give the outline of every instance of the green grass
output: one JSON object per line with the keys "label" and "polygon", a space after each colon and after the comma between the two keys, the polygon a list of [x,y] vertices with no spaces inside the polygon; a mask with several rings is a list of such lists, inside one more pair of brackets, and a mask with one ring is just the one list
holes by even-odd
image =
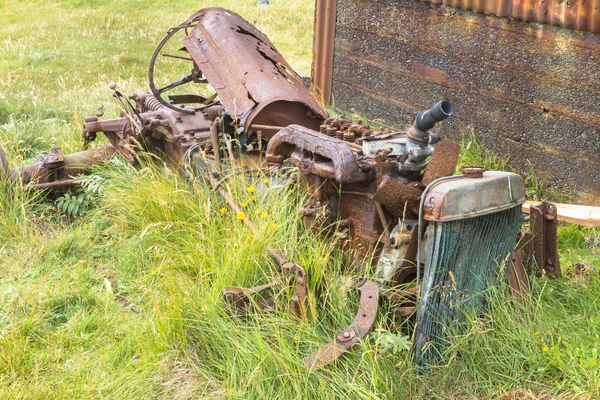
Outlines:
{"label": "green grass", "polygon": [[[331,339],[353,319],[358,302],[346,256],[340,252],[336,239],[305,231],[298,211],[304,201],[301,190],[272,181],[266,186],[262,176],[233,176],[226,183],[240,202],[249,201],[247,212],[257,223],[261,235],[255,238],[229,210],[223,216],[221,200],[200,183],[188,185],[174,172],[153,165],[135,169],[117,160],[94,171],[101,184],[90,209],[74,220],[58,210],[55,201],[24,192],[21,187],[0,182],[0,398],[78,399],[83,398],[135,399],[248,398],[314,399],[455,398],[524,398],[596,398],[600,396],[598,348],[600,329],[600,281],[594,276],[588,281],[535,279],[530,308],[524,313],[501,292],[491,299],[492,311],[490,318],[470,318],[467,332],[455,338],[446,363],[422,375],[411,366],[403,340],[379,317],[374,334],[340,360],[323,371],[308,371],[298,361]],[[209,2],[113,2],[73,1],[2,2],[0,60],[0,137],[13,167],[31,161],[36,154],[58,144],[66,152],[81,150],[80,133],[83,117],[103,103],[108,118],[118,114],[106,85],[115,80],[123,92],[146,91],[146,66],[154,45],[167,30]],[[306,321],[282,311],[239,319],[224,312],[219,290],[227,286],[248,286],[267,282],[274,277],[274,266],[268,255],[267,246],[278,248],[291,260],[304,266],[310,274],[311,299]],[[309,75],[313,11],[312,2],[272,0],[269,9],[258,8],[257,1],[221,1],[220,5],[236,10],[266,33],[302,76]],[[563,266],[580,261],[600,267],[599,231],[564,225],[558,237]],[[502,168],[507,164],[465,141],[462,162]],[[255,187],[255,201],[250,201],[249,187]]]}

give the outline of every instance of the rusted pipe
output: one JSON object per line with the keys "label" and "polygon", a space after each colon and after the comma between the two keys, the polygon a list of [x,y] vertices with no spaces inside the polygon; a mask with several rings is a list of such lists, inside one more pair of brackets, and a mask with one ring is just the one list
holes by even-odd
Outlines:
{"label": "rusted pipe", "polygon": [[254,130],[273,130],[277,131],[287,128],[283,126],[265,125],[257,124],[253,124],[248,127]]}
{"label": "rusted pipe", "polygon": [[58,148],[38,156],[35,162],[29,165],[14,168],[11,170],[14,177],[21,178],[24,184],[32,182],[36,184],[47,183],[60,180],[89,171],[91,166],[101,164],[107,161],[116,153],[116,149],[109,144],[104,146],[67,155],[63,155]]}

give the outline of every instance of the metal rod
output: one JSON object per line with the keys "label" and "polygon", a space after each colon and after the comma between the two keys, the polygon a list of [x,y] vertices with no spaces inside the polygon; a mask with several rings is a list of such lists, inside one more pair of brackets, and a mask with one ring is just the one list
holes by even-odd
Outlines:
{"label": "metal rod", "polygon": [[189,57],[185,57],[174,55],[164,53],[160,54],[165,57],[173,58],[178,59],[190,61],[193,61],[193,59]]}
{"label": "metal rod", "polygon": [[287,128],[282,126],[265,125],[257,124],[253,124],[248,127],[255,130],[277,130],[277,131]]}
{"label": "metal rod", "polygon": [[[260,237],[260,232],[254,223],[249,218],[240,206],[235,201],[230,194],[220,183],[218,177],[217,179],[218,174],[214,174],[208,173],[209,178],[214,190],[216,190],[236,213],[243,213],[244,215],[243,221],[256,237]],[[268,250],[273,259],[278,265],[277,271],[281,272],[284,265],[287,264],[287,260],[280,251],[269,247]]]}

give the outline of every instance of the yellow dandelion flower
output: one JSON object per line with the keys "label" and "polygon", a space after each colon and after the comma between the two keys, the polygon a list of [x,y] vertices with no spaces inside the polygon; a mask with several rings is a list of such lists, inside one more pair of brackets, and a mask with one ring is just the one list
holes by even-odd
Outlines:
{"label": "yellow dandelion flower", "polygon": [[548,351],[548,347],[544,345],[542,348],[543,353],[544,352],[547,352]]}
{"label": "yellow dandelion flower", "polygon": [[245,213],[243,212],[240,212],[236,213],[236,218],[240,220],[243,220],[245,217]]}
{"label": "yellow dandelion flower", "polygon": [[248,193],[253,193],[255,192],[255,188],[254,187],[250,187],[247,189]]}
{"label": "yellow dandelion flower", "polygon": [[261,213],[261,211],[259,210],[255,210],[255,215],[260,215]]}
{"label": "yellow dandelion flower", "polygon": [[248,205],[248,202],[243,202],[242,205],[242,207],[248,207],[249,203]]}
{"label": "yellow dandelion flower", "polygon": [[539,333],[541,332],[537,331],[533,334],[537,336],[541,334]]}
{"label": "yellow dandelion flower", "polygon": [[268,213],[266,212],[262,212],[261,215],[262,218],[265,219],[268,217]]}
{"label": "yellow dandelion flower", "polygon": [[270,183],[269,182],[269,181],[266,177],[264,180],[263,178],[263,183],[266,184]]}
{"label": "yellow dandelion flower", "polygon": [[278,229],[278,225],[276,224],[272,224],[271,228],[272,230],[276,230]]}
{"label": "yellow dandelion flower", "polygon": [[255,201],[256,200],[255,196],[251,196],[250,199],[250,201]]}
{"label": "yellow dandelion flower", "polygon": [[223,208],[219,208],[221,209],[219,210],[222,215],[225,215],[227,211],[227,210],[224,206]]}
{"label": "yellow dandelion flower", "polygon": [[554,346],[551,346],[550,349],[551,350],[553,351],[555,348]]}

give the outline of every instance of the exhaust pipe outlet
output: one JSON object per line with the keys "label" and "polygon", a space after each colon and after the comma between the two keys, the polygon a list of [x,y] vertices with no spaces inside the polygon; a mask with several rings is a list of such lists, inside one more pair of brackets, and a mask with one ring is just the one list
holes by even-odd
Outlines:
{"label": "exhaust pipe outlet", "polygon": [[428,110],[424,111],[418,113],[415,123],[420,130],[427,131],[433,128],[436,123],[441,121],[447,118],[453,114],[453,106],[448,100],[442,100]]}
{"label": "exhaust pipe outlet", "polygon": [[408,139],[422,146],[427,146],[430,142],[430,135],[428,131],[434,127],[436,123],[441,121],[447,118],[453,114],[453,106],[448,100],[442,100],[428,110],[419,112],[412,127],[408,130],[407,135]]}

